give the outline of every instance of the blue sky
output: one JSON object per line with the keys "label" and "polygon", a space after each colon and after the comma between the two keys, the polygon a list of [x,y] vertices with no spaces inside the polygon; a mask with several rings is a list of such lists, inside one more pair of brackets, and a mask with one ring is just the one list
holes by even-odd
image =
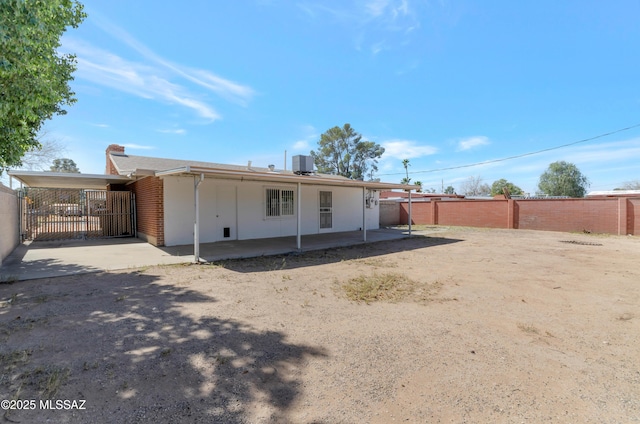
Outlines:
{"label": "blue sky", "polygon": [[434,171],[547,149],[640,124],[640,4],[639,0],[521,1],[375,0],[262,0],[163,2],[143,0],[84,1],[88,19],[63,37],[62,51],[76,53],[79,65],[72,86],[79,102],[47,124],[48,136],[59,140],[84,174],[104,172],[104,150],[111,142],[125,145],[130,154],[244,164],[250,159],[254,165],[283,167],[285,149],[289,158],[316,148],[321,132],[348,122],[367,139],[386,147],[377,176],[387,182],[399,182],[404,175],[401,159],[409,158],[411,179],[437,189],[451,185],[458,189],[466,178],[479,176],[489,184],[502,177],[534,194],[539,176],[552,161],[563,160],[575,163],[591,182],[590,190],[611,190],[626,181],[640,179],[640,127],[575,145],[517,159],[464,168]]}

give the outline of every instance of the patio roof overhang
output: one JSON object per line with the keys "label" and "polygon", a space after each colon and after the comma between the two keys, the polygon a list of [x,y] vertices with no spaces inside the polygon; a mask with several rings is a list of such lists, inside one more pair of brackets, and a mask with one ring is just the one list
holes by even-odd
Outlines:
{"label": "patio roof overhang", "polygon": [[[417,188],[411,185],[351,180],[340,177],[322,174],[318,175],[300,175],[288,173],[255,171],[250,169],[242,171],[214,168],[184,166],[178,168],[155,172],[155,176],[159,177],[178,176],[189,176],[194,178],[194,213],[195,217],[194,228],[194,263],[200,263],[200,249],[199,234],[200,230],[199,207],[199,187],[206,177],[244,181],[261,181],[273,183],[288,183],[297,185],[297,210],[301,212],[301,185],[314,185],[346,187],[352,187],[362,190],[362,226],[363,240],[366,241],[366,190],[382,190],[399,189],[408,191],[409,236],[411,236],[411,191]],[[301,215],[298,211],[296,229],[297,249],[301,250]]]}
{"label": "patio roof overhang", "polygon": [[185,166],[173,169],[154,172],[157,177],[170,176],[198,176],[202,175],[206,177],[237,180],[244,181],[260,181],[276,183],[284,183],[331,186],[352,187],[364,188],[374,190],[387,190],[396,189],[408,191],[412,190],[416,190],[416,186],[412,185],[356,180],[352,180],[334,176],[321,174],[319,175],[301,175],[286,173],[275,172],[243,171],[238,171],[223,169]]}
{"label": "patio roof overhang", "polygon": [[106,189],[109,184],[125,184],[134,180],[126,176],[114,175],[67,173],[13,170],[8,172],[11,177],[32,188],[60,188],[83,189]]}

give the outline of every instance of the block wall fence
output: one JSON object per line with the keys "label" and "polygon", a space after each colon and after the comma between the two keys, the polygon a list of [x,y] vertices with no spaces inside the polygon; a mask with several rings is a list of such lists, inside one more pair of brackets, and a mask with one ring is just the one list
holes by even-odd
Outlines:
{"label": "block wall fence", "polygon": [[14,191],[0,183],[0,266],[3,260],[17,247],[20,242],[19,225],[19,199]]}
{"label": "block wall fence", "polygon": [[[464,226],[515,229],[544,230],[548,231],[605,233],[617,235],[640,235],[640,198],[596,198],[594,199],[543,199],[475,200],[412,202],[412,224]],[[408,224],[408,201],[383,201],[387,203],[394,202],[398,204],[399,213],[396,224],[404,225]],[[388,215],[384,225],[393,225]],[[387,210],[393,210],[390,205]]]}

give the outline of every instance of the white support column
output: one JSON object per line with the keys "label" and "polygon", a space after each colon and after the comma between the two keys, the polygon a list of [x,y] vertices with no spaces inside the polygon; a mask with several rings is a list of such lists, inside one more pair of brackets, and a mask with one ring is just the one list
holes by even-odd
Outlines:
{"label": "white support column", "polygon": [[198,176],[194,176],[194,196],[195,200],[194,207],[195,211],[194,232],[194,263],[200,263],[200,256],[199,233],[199,219],[200,221],[199,212],[199,187],[203,180],[204,182],[204,174],[200,174],[198,179]]}
{"label": "white support column", "polygon": [[362,226],[363,232],[363,241],[367,242],[365,241],[367,240],[366,235],[366,187],[363,187],[363,195],[362,202],[363,212],[362,216],[363,220]]}
{"label": "white support column", "polygon": [[411,210],[412,205],[411,198],[411,190],[409,190],[408,193],[408,221],[409,237],[411,237],[412,233],[412,214]]}
{"label": "white support column", "polygon": [[301,184],[299,181],[297,184],[297,206],[296,210],[297,216],[297,226],[296,237],[297,249],[300,250],[301,248]]}

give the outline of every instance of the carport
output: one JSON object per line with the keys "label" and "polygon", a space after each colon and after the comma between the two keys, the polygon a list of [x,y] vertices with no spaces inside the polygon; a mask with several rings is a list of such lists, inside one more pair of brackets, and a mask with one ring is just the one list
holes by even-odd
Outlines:
{"label": "carport", "polygon": [[121,187],[132,179],[123,176],[23,171],[10,171],[9,175],[27,186],[19,189],[20,207],[20,233],[22,241],[43,241],[77,239],[98,239],[120,237],[134,237],[136,233],[135,196],[129,191],[110,190],[115,187]]}

